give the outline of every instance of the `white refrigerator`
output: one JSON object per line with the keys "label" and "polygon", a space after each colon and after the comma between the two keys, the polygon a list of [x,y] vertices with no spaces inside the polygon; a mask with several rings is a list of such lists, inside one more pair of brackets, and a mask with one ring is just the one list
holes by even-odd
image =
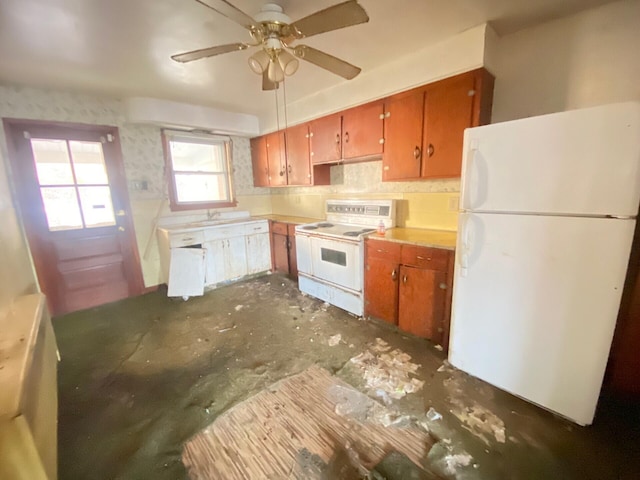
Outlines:
{"label": "white refrigerator", "polygon": [[640,102],[631,102],[571,111],[467,129],[465,137],[449,356],[452,365],[504,390],[583,425],[591,424],[595,413],[616,322],[640,199]]}

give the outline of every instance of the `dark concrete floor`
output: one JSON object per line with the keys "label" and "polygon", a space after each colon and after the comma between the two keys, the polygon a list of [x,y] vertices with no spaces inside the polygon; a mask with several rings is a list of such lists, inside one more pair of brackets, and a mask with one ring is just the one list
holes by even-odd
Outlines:
{"label": "dark concrete floor", "polygon": [[[640,479],[640,417],[637,410],[623,409],[609,401],[603,401],[594,426],[582,429],[443,364],[445,356],[427,341],[408,336],[385,324],[359,319],[307,296],[300,295],[295,283],[276,274],[221,288],[185,302],[167,298],[162,291],[53,319],[62,360],[59,366],[59,479],[188,479],[180,460],[183,443],[227,409],[280,379],[318,364],[360,389],[364,388],[361,372],[348,361],[378,337],[412,355],[412,361],[421,365],[417,376],[425,381],[424,388],[392,404],[399,413],[410,415],[430,431],[438,441],[425,461],[444,476],[467,479]],[[338,346],[328,346],[328,338],[340,332],[342,340]],[[432,407],[442,418],[425,415]]]}

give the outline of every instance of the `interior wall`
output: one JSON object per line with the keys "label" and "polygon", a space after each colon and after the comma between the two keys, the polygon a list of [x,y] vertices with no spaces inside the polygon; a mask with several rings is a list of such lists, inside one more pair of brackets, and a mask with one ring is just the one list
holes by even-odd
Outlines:
{"label": "interior wall", "polygon": [[523,30],[487,43],[486,57],[491,60],[489,67],[496,77],[492,122],[497,122],[560,111],[630,100],[640,100],[640,56],[638,49],[640,42],[640,0],[622,0]]}
{"label": "interior wall", "polygon": [[5,315],[16,297],[25,294],[37,292],[37,284],[20,221],[13,202],[9,180],[6,156],[0,150],[0,319]]}
{"label": "interior wall", "polygon": [[[126,122],[123,102],[119,100],[75,93],[0,84],[0,117],[57,121],[118,126],[125,170],[129,188],[129,195],[137,242],[140,255],[145,286],[158,285],[160,277],[159,255],[153,230],[154,220],[157,215],[173,215],[168,208],[166,200],[166,189],[163,175],[164,163],[160,127],[156,126],[131,124]],[[237,209],[249,210],[254,215],[271,213],[269,189],[253,188],[253,181],[249,141],[245,138],[233,137],[233,153],[234,180],[238,203]],[[4,133],[0,127],[0,153],[7,154]],[[147,190],[135,189],[135,182],[146,181]],[[9,190],[2,188],[2,195]]]}

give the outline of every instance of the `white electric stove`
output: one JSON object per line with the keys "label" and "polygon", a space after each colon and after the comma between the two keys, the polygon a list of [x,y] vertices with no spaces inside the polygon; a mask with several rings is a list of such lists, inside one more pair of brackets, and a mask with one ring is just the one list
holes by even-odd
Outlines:
{"label": "white electric stove", "polygon": [[299,287],[301,291],[332,304],[359,316],[363,315],[364,237],[376,231],[381,221],[386,229],[396,227],[396,200],[385,199],[383,200],[326,200],[326,221],[296,226],[296,244]]}

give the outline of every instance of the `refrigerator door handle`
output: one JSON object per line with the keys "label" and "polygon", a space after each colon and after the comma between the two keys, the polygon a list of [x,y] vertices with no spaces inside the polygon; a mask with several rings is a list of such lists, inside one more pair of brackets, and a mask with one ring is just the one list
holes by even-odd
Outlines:
{"label": "refrigerator door handle", "polygon": [[476,209],[486,201],[488,186],[488,171],[485,167],[484,159],[478,147],[477,141],[474,141],[471,148],[468,150],[466,166],[464,174],[464,187],[465,191],[463,195],[463,203],[462,208],[465,210],[471,210]]}
{"label": "refrigerator door handle", "polygon": [[461,214],[460,232],[461,246],[457,256],[458,262],[460,269],[460,274],[462,277],[466,277],[468,268],[468,258],[471,247],[469,239],[469,230],[468,226],[469,222],[469,214]]}

